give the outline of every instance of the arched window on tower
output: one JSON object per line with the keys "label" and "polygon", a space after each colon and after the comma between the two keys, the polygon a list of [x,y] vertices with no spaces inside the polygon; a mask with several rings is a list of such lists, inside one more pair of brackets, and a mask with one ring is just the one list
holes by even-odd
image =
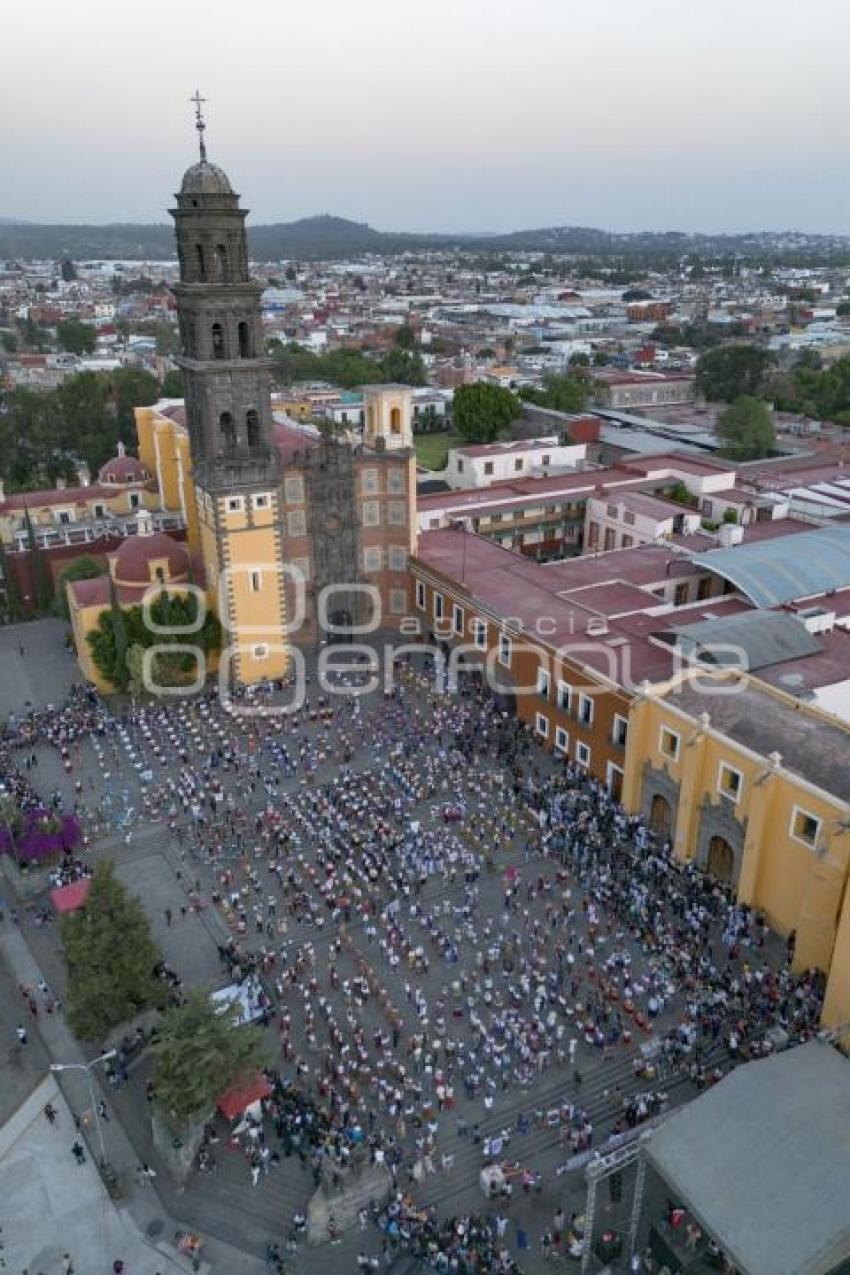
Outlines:
{"label": "arched window on tower", "polygon": [[227,276],[228,257],[226,245],[220,243],[216,245],[214,255],[214,271],[216,279],[225,279]]}
{"label": "arched window on tower", "polygon": [[235,451],[236,443],[236,436],[233,418],[230,412],[221,412],[219,423],[222,447],[225,454],[230,454]]}
{"label": "arched window on tower", "polygon": [[195,245],[195,261],[198,275],[202,280],[205,276],[205,254],[203,245],[199,243]]}
{"label": "arched window on tower", "polygon": [[240,321],[238,325],[238,334],[239,352],[241,358],[249,358],[253,357],[253,344],[250,324],[246,321]]}
{"label": "arched window on tower", "polygon": [[260,423],[259,416],[256,410],[251,409],[246,412],[246,433],[247,443],[250,450],[255,450],[259,447],[260,441]]}
{"label": "arched window on tower", "polygon": [[211,328],[212,348],[212,354],[214,359],[225,359],[224,331],[221,323],[214,323]]}
{"label": "arched window on tower", "polygon": [[390,431],[392,435],[401,435],[401,410],[397,407],[392,407],[390,413]]}

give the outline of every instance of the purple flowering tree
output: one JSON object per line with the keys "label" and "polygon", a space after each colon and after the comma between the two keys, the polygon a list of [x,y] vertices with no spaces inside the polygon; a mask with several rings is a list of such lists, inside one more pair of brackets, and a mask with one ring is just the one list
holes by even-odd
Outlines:
{"label": "purple flowering tree", "polygon": [[0,823],[0,852],[10,854],[21,864],[42,864],[76,848],[80,842],[81,832],[79,823],[75,816],[42,808],[35,808],[17,812],[10,817],[7,813]]}

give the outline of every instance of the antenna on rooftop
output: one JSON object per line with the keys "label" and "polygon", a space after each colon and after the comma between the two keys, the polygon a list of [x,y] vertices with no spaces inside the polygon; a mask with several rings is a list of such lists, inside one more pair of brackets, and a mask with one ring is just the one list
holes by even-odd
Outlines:
{"label": "antenna on rooftop", "polygon": [[202,98],[197,88],[195,95],[189,99],[195,106],[195,126],[198,132],[200,157],[202,163],[206,163],[206,152],[204,134],[206,126],[202,110],[202,104],[207,100]]}

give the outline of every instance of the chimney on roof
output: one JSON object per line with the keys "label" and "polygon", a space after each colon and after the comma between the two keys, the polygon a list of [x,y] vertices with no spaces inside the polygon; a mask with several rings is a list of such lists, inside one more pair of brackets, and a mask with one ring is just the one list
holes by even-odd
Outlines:
{"label": "chimney on roof", "polygon": [[119,440],[117,444],[117,456],[122,459],[125,456],[126,452],[125,444]]}
{"label": "chimney on roof", "polygon": [[64,477],[57,477],[56,482],[56,490],[64,490],[66,487],[66,481]]}

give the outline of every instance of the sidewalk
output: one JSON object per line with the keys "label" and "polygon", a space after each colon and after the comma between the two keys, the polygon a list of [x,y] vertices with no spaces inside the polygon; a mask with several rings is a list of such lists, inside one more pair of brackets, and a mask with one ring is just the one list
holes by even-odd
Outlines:
{"label": "sidewalk", "polygon": [[[98,1176],[96,1183],[104,1215],[111,1213],[124,1236],[124,1253],[112,1253],[110,1259],[121,1255],[134,1275],[181,1275],[192,1270],[191,1262],[176,1253],[171,1242],[174,1232],[185,1228],[163,1208],[157,1187],[137,1187],[134,1172],[140,1159],[120,1122],[114,1115],[101,1123],[107,1157],[119,1175],[123,1195],[120,1204],[112,1204]],[[86,1063],[87,1058],[60,1013],[40,1014],[36,1024],[28,1023],[31,1035],[37,1031],[51,1060],[65,1065]],[[23,934],[8,923],[0,927],[0,951],[14,983],[35,987],[42,975]],[[255,1258],[205,1237],[202,1272],[219,1271],[242,1275],[254,1275],[266,1267]],[[92,1101],[85,1071],[71,1070],[46,1077],[51,1085],[54,1077],[71,1110],[81,1116],[91,1112]],[[110,1088],[101,1084],[102,1072],[98,1066],[89,1072],[96,1102],[102,1097],[112,1112]],[[91,1113],[85,1128],[91,1166],[100,1158],[98,1136]],[[70,1138],[66,1149],[68,1163],[64,1179],[76,1172],[70,1153]],[[41,1113],[41,1102],[36,1128],[54,1134]],[[68,1116],[63,1123],[69,1132],[72,1122]],[[32,1162],[40,1164],[40,1152]],[[98,1258],[98,1268],[107,1255]]]}

